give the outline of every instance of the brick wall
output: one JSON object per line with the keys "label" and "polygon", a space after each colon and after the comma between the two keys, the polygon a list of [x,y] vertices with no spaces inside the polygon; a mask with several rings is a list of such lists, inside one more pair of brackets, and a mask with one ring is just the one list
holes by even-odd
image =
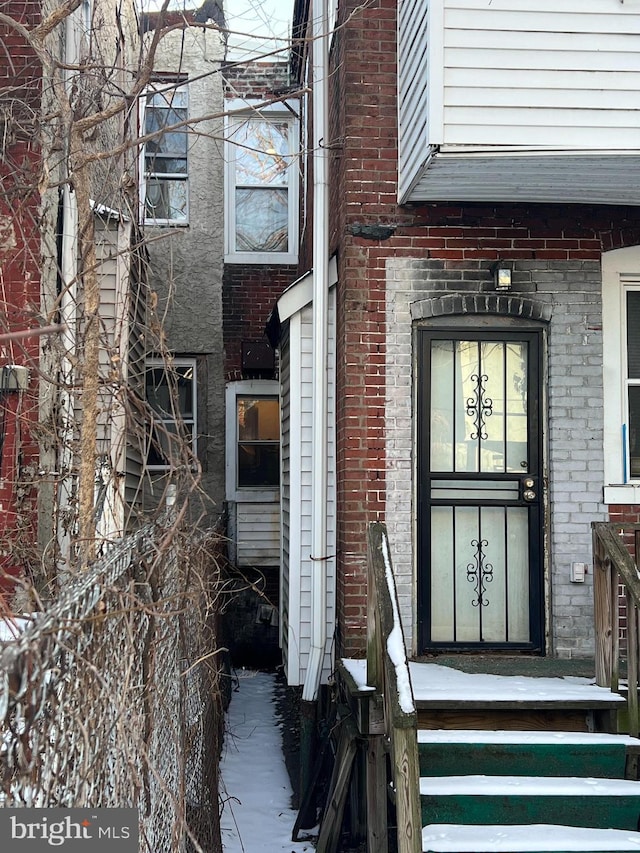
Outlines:
{"label": "brick wall", "polygon": [[[40,161],[37,143],[37,129],[41,84],[41,69],[35,55],[22,35],[4,22],[0,29],[0,175],[0,331],[23,330],[40,326],[40,251],[38,182],[40,173]],[[30,388],[25,391],[10,391],[0,396],[0,580],[0,592],[7,587],[6,575],[37,569],[35,504],[38,449],[32,435],[32,425],[38,422],[37,372],[39,344],[37,336],[16,341],[0,343],[0,365],[15,364],[30,367]],[[41,2],[23,2],[4,3],[3,12],[30,28],[39,22]]]}
{"label": "brick wall", "polygon": [[[241,346],[243,341],[265,341],[265,323],[278,298],[290,283],[296,278],[297,268],[289,266],[275,266],[240,264],[225,265],[223,280],[223,312],[224,362],[225,378],[227,382],[243,379],[241,365]],[[262,378],[274,378],[269,375]]]}
{"label": "brick wall", "polygon": [[[403,454],[396,456],[395,429],[410,437],[411,397],[407,392],[395,410],[384,407],[397,376],[411,377],[410,320],[389,316],[385,290],[396,281],[385,267],[429,263],[439,269],[437,285],[404,280],[405,292],[415,299],[435,287],[473,293],[490,287],[489,263],[502,256],[517,262],[517,288],[553,303],[556,322],[550,333],[550,428],[555,450],[549,461],[556,479],[551,497],[557,506],[553,532],[553,569],[562,588],[552,605],[557,651],[569,655],[591,640],[575,627],[590,607],[589,589],[564,584],[571,558],[590,561],[584,520],[603,516],[597,485],[602,486],[602,461],[591,448],[601,445],[601,392],[590,390],[600,372],[599,261],[602,250],[640,242],[640,212],[634,208],[494,204],[396,205],[396,119],[395,1],[378,0],[359,12],[354,1],[340,5],[341,23],[349,22],[333,36],[330,93],[331,169],[331,241],[339,256],[338,325],[338,579],[339,653],[352,655],[364,651],[366,610],[365,531],[368,521],[385,517],[394,522],[394,558],[405,581],[402,591],[406,628],[410,629],[412,600],[410,543],[407,534],[411,511],[393,483],[409,484],[410,445],[399,443]],[[574,429],[567,424],[567,416],[577,417],[587,407]],[[391,493],[400,504],[385,506]],[[385,378],[385,365],[398,372]]]}
{"label": "brick wall", "polygon": [[230,63],[223,67],[223,71],[225,83],[225,98],[244,98],[268,101],[286,94],[290,87],[289,65],[285,62],[250,62],[248,63]]}

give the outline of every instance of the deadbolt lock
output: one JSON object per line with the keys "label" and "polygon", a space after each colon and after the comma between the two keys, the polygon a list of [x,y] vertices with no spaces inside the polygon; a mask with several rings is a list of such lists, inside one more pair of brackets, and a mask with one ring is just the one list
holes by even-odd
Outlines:
{"label": "deadbolt lock", "polygon": [[528,478],[524,479],[523,484],[526,489],[530,489],[533,488],[534,484],[534,480],[531,478]]}

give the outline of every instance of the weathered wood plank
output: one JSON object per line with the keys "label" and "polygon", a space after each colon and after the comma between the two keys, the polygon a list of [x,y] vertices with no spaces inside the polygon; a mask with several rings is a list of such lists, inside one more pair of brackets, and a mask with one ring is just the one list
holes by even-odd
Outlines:
{"label": "weathered wood plank", "polygon": [[638,722],[638,608],[627,588],[626,596],[627,642],[627,664],[628,694],[627,698],[628,708],[628,730],[630,735],[638,736],[639,727]]}
{"label": "weathered wood plank", "polygon": [[591,727],[591,717],[588,712],[570,711],[572,712],[552,711],[523,712],[519,714],[512,711],[489,711],[485,713],[474,711],[418,710],[418,724],[421,729],[464,729],[528,730],[589,731]]}
{"label": "weathered wood plank", "polygon": [[343,722],[333,771],[330,785],[328,802],[322,820],[316,849],[318,853],[336,853],[338,846],[352,770],[357,748],[357,732],[351,720],[347,717]]}
{"label": "weathered wood plank", "polygon": [[604,544],[595,527],[593,531],[594,577],[594,611],[596,646],[595,651],[595,660],[596,682],[599,686],[610,687],[613,673],[613,650],[611,614],[610,602],[611,598],[611,571],[610,562],[605,556]]}
{"label": "weathered wood plank", "polygon": [[[417,720],[404,641],[397,603],[397,596],[384,525],[379,523],[371,523],[368,532],[368,625],[367,648],[367,683],[375,687],[378,694],[383,698],[385,731],[391,742],[393,765],[392,773],[396,799],[398,853],[420,853],[422,847],[419,790],[419,775],[417,737]],[[381,794],[381,779],[387,777],[384,756],[372,745],[370,781],[372,800],[377,801]],[[372,831],[378,837],[383,829],[380,816]],[[387,847],[375,846],[369,848],[369,853],[383,853]]]}
{"label": "weathered wood plank", "polygon": [[378,735],[368,737],[367,754],[366,792],[367,808],[367,853],[388,853],[387,800],[387,781],[386,766],[383,736]]}

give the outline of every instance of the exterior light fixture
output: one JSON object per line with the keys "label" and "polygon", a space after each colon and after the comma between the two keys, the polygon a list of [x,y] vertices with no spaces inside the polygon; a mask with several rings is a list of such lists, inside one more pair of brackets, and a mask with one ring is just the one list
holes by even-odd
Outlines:
{"label": "exterior light fixture", "polygon": [[511,290],[512,282],[512,269],[508,262],[502,260],[498,260],[492,264],[490,268],[494,279],[494,286],[496,291],[507,291]]}

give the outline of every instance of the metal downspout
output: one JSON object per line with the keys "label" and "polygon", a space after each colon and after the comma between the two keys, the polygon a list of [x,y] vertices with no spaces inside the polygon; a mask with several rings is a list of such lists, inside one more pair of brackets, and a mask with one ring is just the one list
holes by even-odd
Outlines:
{"label": "metal downspout", "polygon": [[328,5],[327,0],[312,0],[313,132],[313,319],[312,478],[311,583],[311,646],[302,695],[303,701],[314,702],[318,699],[326,642],[327,490],[327,340],[329,260],[328,235],[328,150],[325,146],[328,123],[327,89],[328,73]]}

